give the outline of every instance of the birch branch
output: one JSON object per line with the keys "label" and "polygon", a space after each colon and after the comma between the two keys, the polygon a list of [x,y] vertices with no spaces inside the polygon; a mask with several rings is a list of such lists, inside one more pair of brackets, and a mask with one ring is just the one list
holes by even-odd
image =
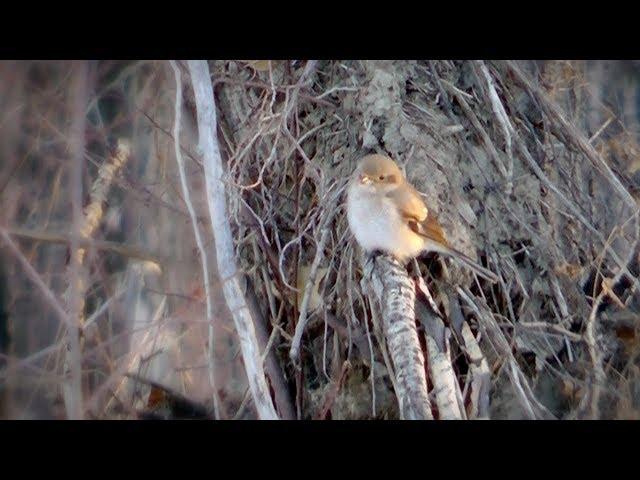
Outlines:
{"label": "birch branch", "polygon": [[397,381],[396,395],[399,405],[401,419],[421,420],[433,419],[428,394],[424,358],[421,348],[415,322],[415,293],[414,286],[405,269],[392,256],[380,255],[367,261],[364,266],[366,283],[373,309],[377,303],[381,312],[384,334],[392,359]]}
{"label": "birch branch", "polygon": [[209,351],[208,364],[208,369],[210,385],[212,389],[214,416],[217,421],[220,418],[219,413],[219,404],[214,372],[214,355],[215,341],[213,331],[213,309],[208,264],[208,257],[201,234],[196,213],[191,198],[190,190],[187,181],[184,163],[179,145],[182,107],[182,83],[180,71],[175,61],[171,60],[170,64],[174,72],[176,84],[175,118],[173,135],[174,139],[175,153],[184,198],[189,214],[194,231],[195,238],[200,257],[203,273],[203,277],[206,300],[206,316],[208,327],[208,347]]}
{"label": "birch branch", "polygon": [[260,419],[278,419],[266,381],[253,322],[239,282],[229,219],[227,213],[222,162],[217,139],[217,126],[214,95],[208,66],[205,60],[189,60],[188,65],[195,96],[199,137],[199,146],[202,153],[205,175],[207,199],[215,243],[218,270],[222,281],[225,300],[233,318],[240,341],[240,345],[245,368],[252,396]]}
{"label": "birch branch", "polygon": [[[416,307],[416,313],[419,320],[425,328],[425,337],[427,350],[429,374],[433,385],[433,391],[438,412],[438,418],[444,420],[459,420],[464,418],[464,414],[459,406],[456,387],[457,379],[451,363],[449,340],[450,333],[438,315],[422,301],[418,301]],[[422,284],[421,289],[427,289],[426,284]],[[418,282],[423,282],[422,278],[418,278]]]}
{"label": "birch branch", "polygon": [[463,324],[461,333],[468,358],[470,373],[472,377],[471,384],[471,411],[469,417],[471,419],[489,419],[489,392],[491,384],[491,373],[486,359],[481,350],[477,340],[466,321]]}
{"label": "birch branch", "polygon": [[454,330],[458,337],[458,343],[465,353],[468,362],[470,379],[466,381],[470,384],[471,391],[470,396],[470,407],[465,409],[468,419],[489,419],[489,411],[490,399],[489,395],[491,386],[491,374],[488,363],[479,345],[478,341],[471,330],[470,326],[464,318],[457,293],[451,292],[449,299],[449,309]]}

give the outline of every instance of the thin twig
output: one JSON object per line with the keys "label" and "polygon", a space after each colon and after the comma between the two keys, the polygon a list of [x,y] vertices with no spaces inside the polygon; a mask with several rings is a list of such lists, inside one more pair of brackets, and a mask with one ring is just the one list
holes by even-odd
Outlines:
{"label": "thin twig", "polygon": [[304,330],[308,321],[307,311],[311,294],[312,288],[315,283],[316,276],[320,262],[324,255],[324,250],[329,230],[326,225],[322,230],[322,232],[311,267],[304,290],[304,294],[302,300],[300,308],[299,315],[289,353],[292,360],[297,363],[299,360],[299,348]]}

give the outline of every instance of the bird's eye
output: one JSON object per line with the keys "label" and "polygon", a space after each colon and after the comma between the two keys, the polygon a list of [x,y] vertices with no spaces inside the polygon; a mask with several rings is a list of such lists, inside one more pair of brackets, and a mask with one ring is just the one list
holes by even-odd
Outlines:
{"label": "bird's eye", "polygon": [[380,181],[383,181],[385,177],[383,176],[385,175],[380,175],[379,178]]}

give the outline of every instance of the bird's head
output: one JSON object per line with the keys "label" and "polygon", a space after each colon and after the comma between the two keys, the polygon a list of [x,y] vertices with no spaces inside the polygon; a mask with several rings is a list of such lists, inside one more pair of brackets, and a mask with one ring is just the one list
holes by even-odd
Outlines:
{"label": "bird's head", "polygon": [[371,191],[388,191],[397,187],[404,179],[402,172],[396,163],[387,156],[376,154],[366,156],[361,159],[355,173],[355,183],[361,187]]}

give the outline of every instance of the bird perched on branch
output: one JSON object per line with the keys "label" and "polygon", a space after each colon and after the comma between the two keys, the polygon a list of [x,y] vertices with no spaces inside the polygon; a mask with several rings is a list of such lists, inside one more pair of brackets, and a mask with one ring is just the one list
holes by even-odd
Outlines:
{"label": "bird perched on branch", "polygon": [[347,212],[350,228],[360,246],[367,252],[380,251],[391,254],[403,262],[426,252],[436,252],[450,256],[458,260],[491,282],[498,281],[495,274],[477,263],[464,254],[450,246],[441,227],[433,213],[429,210],[416,190],[408,183],[398,165],[390,158],[382,155],[374,154],[362,158],[348,186],[347,201]]}

